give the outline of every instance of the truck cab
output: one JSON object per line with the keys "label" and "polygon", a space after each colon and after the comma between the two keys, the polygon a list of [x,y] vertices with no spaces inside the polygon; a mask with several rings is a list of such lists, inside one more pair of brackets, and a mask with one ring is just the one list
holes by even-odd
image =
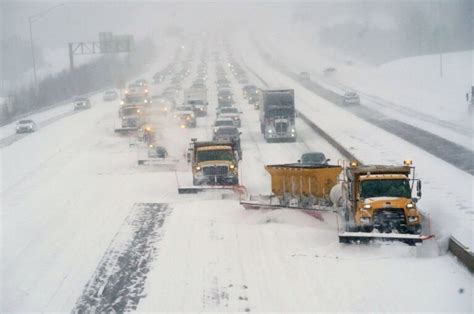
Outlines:
{"label": "truck cab", "polygon": [[121,122],[122,128],[138,128],[142,126],[145,122],[145,110],[143,106],[137,105],[122,105],[119,111],[119,117],[121,118]]}
{"label": "truck cab", "polygon": [[[421,196],[421,182],[414,178],[414,167],[411,166],[411,162],[406,161],[403,166],[391,166],[379,165],[361,166],[354,162],[346,170],[347,179],[344,187],[346,204],[345,209],[346,221],[350,221],[350,231],[372,232],[374,229],[381,233],[421,234],[421,215],[415,204]],[[414,186],[417,191],[417,197],[412,197]]]}
{"label": "truck cab", "polygon": [[193,178],[193,185],[239,185],[238,164],[238,154],[236,144],[233,142],[198,142],[194,140],[191,144],[190,150]]}

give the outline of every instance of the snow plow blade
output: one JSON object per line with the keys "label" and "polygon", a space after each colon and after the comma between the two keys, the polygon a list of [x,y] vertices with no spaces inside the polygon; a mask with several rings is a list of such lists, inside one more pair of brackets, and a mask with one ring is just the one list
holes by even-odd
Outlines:
{"label": "snow plow blade", "polygon": [[287,209],[298,210],[307,214],[319,220],[324,221],[323,217],[321,212],[335,211],[325,208],[327,209],[311,209],[299,207],[287,207],[282,205],[270,204],[259,203],[242,201],[239,203],[247,210],[270,210]]}
{"label": "snow plow blade", "polygon": [[339,243],[366,243],[372,241],[397,241],[405,243],[410,245],[414,245],[418,243],[421,243],[425,240],[431,239],[435,236],[431,235],[404,234],[390,233],[380,233],[358,232],[343,232],[339,234]]}
{"label": "snow plow blade", "polygon": [[228,191],[232,191],[238,193],[242,193],[241,191],[245,189],[244,187],[238,186],[217,185],[213,186],[206,186],[201,186],[179,187],[178,188],[178,193],[181,194],[196,194],[200,192],[211,191],[217,191],[221,190]]}
{"label": "snow plow blade", "polygon": [[287,206],[280,204],[263,203],[248,201],[241,201],[240,204],[246,209],[283,209],[281,208],[290,209],[296,209],[305,211],[326,212],[336,212],[339,210],[336,208],[331,206],[313,205],[312,207],[308,207],[292,206],[291,205]]}
{"label": "snow plow blade", "polygon": [[179,160],[175,159],[161,159],[157,158],[155,159],[152,158],[148,159],[138,159],[138,162],[137,160],[138,165],[147,165],[173,168],[174,167],[179,163]]}
{"label": "snow plow blade", "polygon": [[118,128],[114,130],[114,132],[122,135],[126,135],[137,131],[138,128]]}

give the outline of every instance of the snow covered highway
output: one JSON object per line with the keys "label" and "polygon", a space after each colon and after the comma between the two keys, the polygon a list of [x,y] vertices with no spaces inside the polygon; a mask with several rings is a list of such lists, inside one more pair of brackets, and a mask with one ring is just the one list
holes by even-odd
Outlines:
{"label": "snow covered highway", "polygon": [[[367,244],[344,244],[338,242],[338,230],[342,221],[338,212],[323,212],[321,220],[296,209],[289,208],[250,210],[243,207],[233,191],[215,191],[186,195],[178,194],[178,186],[192,186],[193,173],[185,155],[192,138],[204,141],[212,140],[218,99],[216,67],[223,65],[242,123],[240,130],[242,160],[239,164],[239,181],[251,195],[268,195],[272,193],[271,178],[264,166],[271,164],[295,163],[305,152],[321,151],[335,164],[346,157],[300,119],[296,119],[297,141],[287,143],[267,143],[261,135],[259,113],[243,96],[242,86],[227,65],[234,61],[253,72],[273,86],[293,86],[291,79],[269,67],[253,49],[236,38],[232,60],[223,40],[213,44],[197,41],[163,48],[154,64],[140,78],[146,79],[160,96],[182,70],[190,70],[182,79],[175,105],[183,104],[183,91],[193,83],[199,64],[205,64],[208,111],[206,116],[197,118],[196,128],[180,126],[173,111],[158,118],[156,136],[176,163],[170,168],[153,165],[138,165],[137,160],[142,144],[136,134],[121,135],[113,131],[121,126],[117,114],[121,106],[119,101],[103,102],[101,93],[91,96],[94,106],[77,114],[65,114],[31,134],[0,148],[2,163],[1,203],[2,207],[1,288],[0,312],[90,312],[159,312],[177,312],[228,311],[232,312],[355,311],[420,311],[472,312],[473,274],[446,252],[446,237],[456,231],[469,235],[472,216],[468,216],[470,185],[453,190],[453,180],[472,182],[472,176],[446,163],[442,167],[457,178],[447,178],[442,185],[429,170],[444,162],[335,106],[329,104],[303,87],[294,87],[297,109],[357,157],[367,163],[400,164],[409,154],[425,183],[423,201],[419,202],[421,209],[429,208],[434,238],[414,247],[398,242],[379,242]],[[161,72],[171,64],[172,70],[161,83],[151,84],[154,72]],[[266,88],[249,70],[248,79],[262,89]],[[440,194],[454,196],[456,205],[439,199]]]}

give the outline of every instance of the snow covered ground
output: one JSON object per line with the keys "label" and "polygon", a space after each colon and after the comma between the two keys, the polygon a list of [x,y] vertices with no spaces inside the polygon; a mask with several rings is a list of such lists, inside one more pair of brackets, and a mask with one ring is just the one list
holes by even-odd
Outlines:
{"label": "snow covered ground", "polygon": [[[92,109],[60,120],[0,150],[2,164],[1,211],[1,290],[0,311],[72,311],[87,293],[85,287],[103,272],[112,273],[123,265],[116,260],[109,260],[109,253],[132,245],[134,238],[126,239],[141,230],[133,219],[140,209],[136,204],[167,204],[167,216],[159,230],[151,229],[148,236],[159,237],[138,261],[146,264],[143,290],[128,296],[138,302],[138,311],[430,311],[472,311],[472,275],[451,256],[439,253],[436,241],[428,241],[421,247],[410,247],[403,244],[345,245],[338,243],[336,215],[328,214],[320,221],[300,212],[291,210],[267,211],[244,210],[235,199],[221,199],[215,195],[178,195],[176,177],[174,171],[137,166],[137,152],[130,139],[113,134],[118,106],[98,101]],[[244,159],[241,164],[242,181],[251,193],[269,193],[270,181],[263,167],[266,163],[294,162],[303,151],[322,150],[334,161],[342,157],[299,120],[297,128],[300,139],[296,143],[266,144],[259,131],[257,112],[242,99],[239,85],[233,80],[234,94],[243,113],[242,140]],[[369,161],[400,162],[405,156],[399,153],[387,158],[393,151],[392,146],[408,147],[418,165],[433,158],[380,131],[371,143],[360,136],[374,133],[373,129],[346,113],[341,113],[301,87],[297,92],[299,109],[308,111],[315,119],[338,118],[320,125],[333,131],[336,124],[345,126],[334,135],[342,142],[352,140],[354,153]],[[171,155],[180,158],[191,137],[210,138],[216,103],[214,81],[214,63],[210,61],[208,85],[211,109],[207,118],[199,118],[197,129],[178,130],[172,119],[165,120],[161,135]],[[289,83],[288,79],[266,67],[258,55],[247,51],[245,61],[257,72],[270,81]],[[444,187],[425,181],[425,206],[444,204],[438,199]],[[170,47],[145,77],[150,79],[151,75],[170,61],[174,50]],[[190,179],[190,171],[186,166],[180,170],[181,177]],[[106,285],[98,289],[99,295],[107,296],[109,292]],[[371,157],[367,148],[375,148],[379,155]],[[193,78],[193,72],[183,85],[188,86]],[[420,177],[425,178],[428,171],[422,168]],[[355,125],[360,125],[360,131],[348,130]],[[135,272],[135,266],[122,271]]]}
{"label": "snow covered ground", "polygon": [[[153,172],[143,171],[136,166],[136,151],[128,147],[129,139],[116,136],[113,131],[119,103],[102,102],[101,94],[92,97],[93,105],[92,109],[64,118],[1,149],[1,258],[1,311],[70,311],[114,235],[132,207],[133,203],[166,195],[167,190],[162,188],[158,195],[153,187],[156,178]],[[160,59],[150,70],[148,77],[168,63],[175,47],[171,46],[161,52]],[[173,173],[167,173],[165,177],[174,179]],[[65,106],[67,111],[72,108]]]}

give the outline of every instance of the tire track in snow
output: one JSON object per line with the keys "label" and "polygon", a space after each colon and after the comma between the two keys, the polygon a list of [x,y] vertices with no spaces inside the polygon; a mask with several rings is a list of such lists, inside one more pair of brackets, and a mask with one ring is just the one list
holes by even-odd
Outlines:
{"label": "tire track in snow", "polygon": [[72,312],[76,313],[99,312],[117,312],[122,313],[136,310],[138,303],[144,295],[145,282],[152,263],[158,252],[157,243],[161,241],[162,235],[162,227],[167,217],[173,209],[166,204],[152,203],[137,203],[133,207],[131,212],[122,225],[112,241],[95,271],[78,300]]}

